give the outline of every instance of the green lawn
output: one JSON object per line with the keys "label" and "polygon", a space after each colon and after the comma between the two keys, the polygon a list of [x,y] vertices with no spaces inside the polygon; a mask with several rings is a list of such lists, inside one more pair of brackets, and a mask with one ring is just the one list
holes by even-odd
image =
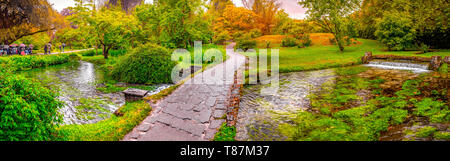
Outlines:
{"label": "green lawn", "polygon": [[313,70],[322,69],[352,65],[361,64],[361,58],[365,52],[372,51],[374,55],[393,55],[416,56],[422,56],[427,57],[436,55],[439,56],[446,56],[450,55],[450,50],[441,50],[438,52],[434,52],[423,54],[414,54],[419,51],[387,51],[384,45],[375,40],[357,39],[363,43],[359,45],[347,46],[344,51],[345,52],[340,52],[337,46],[313,46],[305,48],[292,47],[288,48],[284,47],[273,48],[276,49],[280,49],[279,57],[280,63],[280,72],[289,72],[309,70]]}

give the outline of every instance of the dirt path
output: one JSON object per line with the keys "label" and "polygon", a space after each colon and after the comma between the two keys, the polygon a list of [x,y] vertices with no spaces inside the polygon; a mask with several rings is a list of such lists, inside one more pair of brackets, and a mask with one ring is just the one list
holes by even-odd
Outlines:
{"label": "dirt path", "polygon": [[245,57],[239,54],[235,53],[233,48],[235,44],[227,45],[227,53],[229,57],[226,62],[217,65],[204,71],[186,82],[154,107],[152,113],[139,125],[131,132],[124,137],[123,141],[205,141],[213,139],[218,129],[225,120],[224,116],[227,112],[227,101],[231,91],[231,87],[234,81],[235,71],[245,63]]}

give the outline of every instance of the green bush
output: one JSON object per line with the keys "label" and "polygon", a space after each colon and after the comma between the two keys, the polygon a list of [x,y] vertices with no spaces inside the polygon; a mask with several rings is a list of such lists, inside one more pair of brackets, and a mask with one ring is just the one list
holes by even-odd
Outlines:
{"label": "green bush", "polygon": [[293,47],[298,45],[298,40],[295,38],[290,37],[286,37],[282,39],[282,46],[285,47]]}
{"label": "green bush", "polygon": [[68,54],[56,54],[54,55],[42,55],[22,56],[11,56],[6,58],[7,60],[3,63],[6,63],[10,68],[14,68],[13,71],[20,71],[44,67],[66,63],[70,60],[70,55]]}
{"label": "green bush", "polygon": [[242,39],[238,41],[235,48],[238,49],[243,49],[241,50],[246,51],[250,49],[255,49],[257,45],[257,42],[254,40],[246,39]]}
{"label": "green bush", "polygon": [[171,73],[176,64],[176,62],[171,61],[171,54],[169,50],[163,47],[157,45],[151,44],[146,44],[140,46],[136,48],[115,64],[111,73],[112,77],[117,80],[129,83],[155,84],[160,83],[172,83],[171,77]]}
{"label": "green bush", "polygon": [[262,30],[257,29],[253,29],[248,32],[250,33],[248,33],[251,38],[257,38],[263,35],[261,31]]}
{"label": "green bush", "polygon": [[64,105],[56,99],[57,94],[37,83],[20,76],[6,73],[0,73],[0,140],[5,141],[45,141],[52,140],[56,135],[56,129],[58,125],[62,120],[57,110]]}
{"label": "green bush", "polygon": [[413,47],[413,42],[415,38],[415,32],[413,29],[413,22],[408,18],[398,13],[388,13],[378,22],[377,27],[375,34],[381,42],[387,46],[389,50],[404,50],[409,47]]}

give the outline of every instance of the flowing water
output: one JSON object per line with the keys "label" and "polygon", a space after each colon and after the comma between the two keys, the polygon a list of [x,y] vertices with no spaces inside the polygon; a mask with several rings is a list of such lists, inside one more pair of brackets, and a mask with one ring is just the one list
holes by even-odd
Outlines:
{"label": "flowing water", "polygon": [[364,65],[366,66],[373,67],[386,69],[405,70],[411,71],[414,73],[425,73],[431,71],[429,70],[428,69],[428,63],[415,62],[399,60],[395,61],[373,60],[368,64]]}
{"label": "flowing water", "polygon": [[308,96],[314,91],[320,88],[323,83],[334,83],[336,75],[333,69],[326,69],[328,70],[323,70],[303,72],[285,73],[280,74],[280,85],[279,90],[267,95],[262,95],[260,91],[264,87],[268,85],[255,85],[249,86],[243,89],[238,117],[237,130],[237,140],[284,140],[285,138],[276,131],[279,123],[288,123],[299,111],[306,110],[309,106],[310,102]]}
{"label": "flowing water", "polygon": [[[274,92],[269,95],[262,95],[260,91],[264,87],[269,85],[253,85],[245,87],[242,92],[240,107],[238,115],[236,140],[251,140],[255,141],[266,140],[285,140],[286,138],[279,133],[277,129],[280,123],[288,123],[295,115],[299,111],[308,109],[310,105],[309,95],[318,90],[325,84],[329,85],[335,84],[336,74],[332,68],[325,70],[321,70],[301,72],[285,73],[280,74],[280,86],[279,90]],[[427,64],[421,63],[414,63],[403,61],[396,61],[392,62],[384,61],[374,61],[369,64],[364,66],[372,67],[376,71],[381,70],[386,71],[397,72],[409,71],[414,75],[420,73],[429,72]]]}
{"label": "flowing water", "polygon": [[[125,104],[125,97],[121,92],[115,93],[103,93],[96,90],[98,84],[104,81],[105,78],[102,71],[98,69],[98,66],[88,62],[81,61],[77,63],[71,63],[28,71],[20,72],[26,77],[40,81],[45,86],[46,86],[52,90],[58,91],[59,95],[58,99],[64,103],[64,107],[60,109],[60,113],[63,115],[64,124],[86,124],[95,123],[110,117],[114,111]],[[158,86],[155,91],[150,91],[150,93],[157,93],[161,90],[168,87],[165,85],[161,86]]]}

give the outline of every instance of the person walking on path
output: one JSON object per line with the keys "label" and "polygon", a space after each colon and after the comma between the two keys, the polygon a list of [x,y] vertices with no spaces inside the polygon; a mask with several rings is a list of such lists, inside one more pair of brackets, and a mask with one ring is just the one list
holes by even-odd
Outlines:
{"label": "person walking on path", "polygon": [[50,41],[48,44],[48,54],[52,54],[51,53],[52,46]]}
{"label": "person walking on path", "polygon": [[62,46],[62,52],[64,52],[64,49],[66,45],[65,43],[62,43],[61,48]]}
{"label": "person walking on path", "polygon": [[46,55],[48,50],[48,45],[46,45],[48,44],[44,45],[44,55]]}

